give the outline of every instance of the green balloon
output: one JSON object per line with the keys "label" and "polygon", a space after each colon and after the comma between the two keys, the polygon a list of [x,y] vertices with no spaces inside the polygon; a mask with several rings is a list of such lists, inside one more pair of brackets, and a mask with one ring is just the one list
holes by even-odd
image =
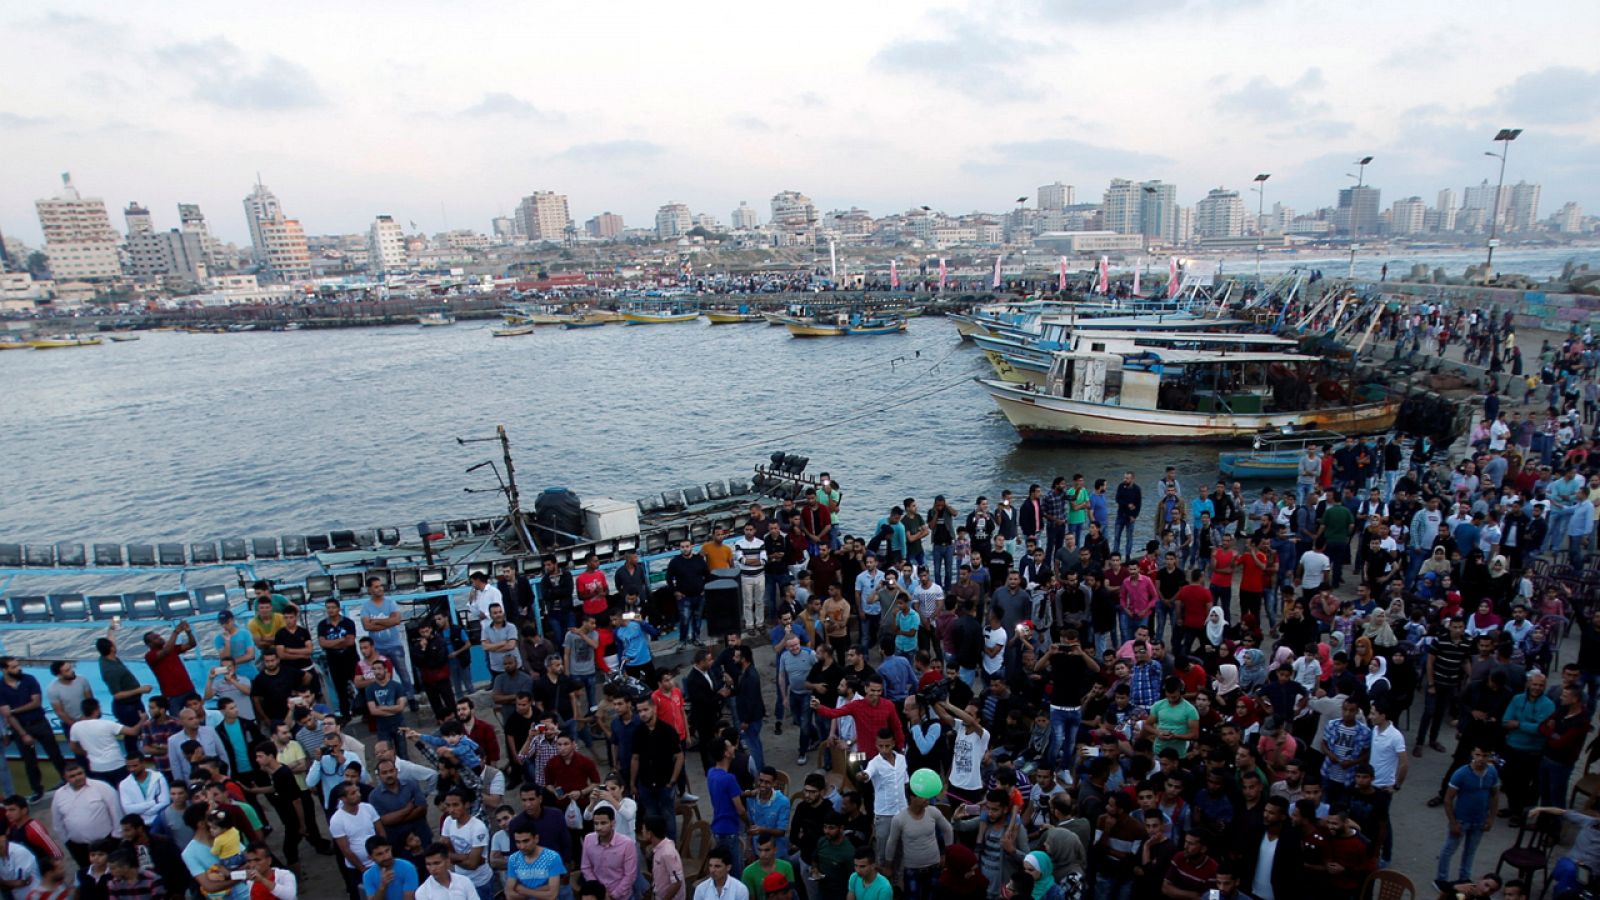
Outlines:
{"label": "green balloon", "polygon": [[931,799],[939,795],[943,789],[942,780],[936,772],[927,768],[922,768],[913,773],[910,778],[911,791],[920,798]]}

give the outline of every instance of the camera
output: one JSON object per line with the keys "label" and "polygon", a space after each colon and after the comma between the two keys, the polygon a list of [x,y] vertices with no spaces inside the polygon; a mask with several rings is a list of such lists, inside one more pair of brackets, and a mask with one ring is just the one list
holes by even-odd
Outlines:
{"label": "camera", "polygon": [[929,685],[916,693],[916,697],[919,705],[925,708],[929,708],[939,703],[947,701],[950,695],[950,686],[948,680],[940,680]]}

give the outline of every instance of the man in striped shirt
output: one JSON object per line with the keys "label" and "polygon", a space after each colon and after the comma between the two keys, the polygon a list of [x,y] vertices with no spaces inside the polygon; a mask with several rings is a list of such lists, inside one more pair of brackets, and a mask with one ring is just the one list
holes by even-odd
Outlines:
{"label": "man in striped shirt", "polygon": [[64,850],[54,839],[47,828],[32,816],[27,800],[19,795],[12,795],[4,799],[7,833],[10,840],[26,846],[38,859],[60,861],[64,855]]}
{"label": "man in striped shirt", "polygon": [[1413,752],[1415,756],[1421,758],[1425,739],[1430,748],[1442,753],[1447,751],[1438,741],[1439,733],[1444,722],[1453,719],[1458,702],[1470,646],[1464,638],[1464,622],[1454,618],[1448,623],[1446,636],[1435,640],[1430,647],[1423,680],[1426,693],[1424,710]]}

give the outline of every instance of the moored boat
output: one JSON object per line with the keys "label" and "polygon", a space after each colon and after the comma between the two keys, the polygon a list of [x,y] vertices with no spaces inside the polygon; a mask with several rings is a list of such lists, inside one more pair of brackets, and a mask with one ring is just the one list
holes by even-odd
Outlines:
{"label": "moored boat", "polygon": [[94,346],[102,344],[102,339],[97,336],[82,336],[74,334],[66,334],[50,338],[40,338],[29,341],[27,345],[35,349],[52,349],[85,346]]}
{"label": "moored boat", "polygon": [[714,325],[727,324],[739,324],[766,321],[763,314],[755,312],[741,312],[733,310],[706,310],[703,314],[710,324]]}
{"label": "moored boat", "polygon": [[1218,464],[1221,473],[1231,478],[1280,480],[1297,478],[1300,459],[1304,456],[1306,447],[1312,445],[1336,445],[1342,442],[1345,436],[1339,432],[1324,430],[1279,430],[1265,431],[1254,437],[1251,450],[1220,453]]}
{"label": "moored boat", "polygon": [[113,342],[130,342],[140,340],[140,335],[132,333],[112,333],[106,336]]}
{"label": "moored boat", "polygon": [[446,312],[428,312],[418,316],[418,325],[421,327],[436,327],[452,325],[455,323],[455,318]]}
{"label": "moored boat", "polygon": [[491,334],[495,337],[509,337],[525,335],[534,333],[536,326],[531,323],[526,324],[497,329],[492,330]]}
{"label": "moored boat", "polygon": [[700,315],[698,309],[676,305],[657,307],[635,307],[621,311],[621,320],[628,325],[672,324],[696,321]]}
{"label": "moored boat", "polygon": [[606,320],[597,318],[591,318],[586,316],[572,318],[562,322],[560,327],[565,330],[602,327],[607,324]]}
{"label": "moored boat", "polygon": [[1040,386],[990,379],[981,382],[1024,440],[1117,443],[1218,442],[1245,440],[1266,429],[1322,429],[1351,434],[1387,430],[1395,422],[1402,400],[1375,379],[1347,389],[1320,357],[1268,352],[1219,353],[1204,351],[1141,349],[1136,352],[1060,351]]}

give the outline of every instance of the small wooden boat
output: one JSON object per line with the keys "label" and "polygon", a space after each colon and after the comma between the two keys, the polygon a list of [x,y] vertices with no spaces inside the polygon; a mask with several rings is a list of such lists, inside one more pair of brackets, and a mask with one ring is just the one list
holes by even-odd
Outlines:
{"label": "small wooden boat", "polygon": [[729,310],[707,310],[703,314],[711,325],[730,324],[739,324],[766,321],[764,315],[756,312],[741,312]]}
{"label": "small wooden boat", "polygon": [[113,332],[106,336],[113,342],[130,342],[140,340],[141,336],[133,333],[117,333]]}
{"label": "small wooden boat", "polygon": [[534,333],[536,326],[530,323],[505,328],[495,329],[491,332],[493,337],[508,337],[525,335]]}
{"label": "small wooden boat", "polygon": [[1346,436],[1338,432],[1314,429],[1310,430],[1269,430],[1256,435],[1249,451],[1225,452],[1219,455],[1219,469],[1223,475],[1240,479],[1295,480],[1298,476],[1299,463],[1308,445],[1341,444]]}
{"label": "small wooden boat", "polygon": [[12,337],[0,339],[0,351],[9,350],[32,349],[28,342]]}
{"label": "small wooden boat", "polygon": [[868,336],[898,333],[906,330],[906,322],[902,319],[864,319],[853,322],[841,315],[833,321],[799,321],[787,323],[786,327],[793,336],[800,337],[857,336]]}
{"label": "small wooden boat", "polygon": [[102,344],[102,339],[97,336],[85,337],[73,334],[67,334],[52,338],[42,338],[29,341],[28,345],[35,349],[52,349],[85,346],[93,346]]}
{"label": "small wooden boat", "polygon": [[430,312],[418,316],[418,325],[421,327],[436,327],[452,325],[455,323],[454,317],[445,312]]}
{"label": "small wooden boat", "polygon": [[570,329],[593,328],[602,327],[607,324],[606,320],[587,317],[576,317],[560,323],[563,330]]}
{"label": "small wooden boat", "polygon": [[630,310],[622,312],[621,317],[626,325],[672,324],[696,321],[699,317],[699,312],[695,310]]}

